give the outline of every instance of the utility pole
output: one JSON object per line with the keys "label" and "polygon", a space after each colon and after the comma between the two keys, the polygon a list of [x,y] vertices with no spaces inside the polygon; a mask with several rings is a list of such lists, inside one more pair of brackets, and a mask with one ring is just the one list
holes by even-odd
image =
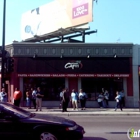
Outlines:
{"label": "utility pole", "polygon": [[2,61],[1,74],[1,87],[5,87],[5,82],[4,75],[4,71],[5,57],[5,24],[6,10],[6,0],[4,0],[3,11],[3,26],[2,39]]}

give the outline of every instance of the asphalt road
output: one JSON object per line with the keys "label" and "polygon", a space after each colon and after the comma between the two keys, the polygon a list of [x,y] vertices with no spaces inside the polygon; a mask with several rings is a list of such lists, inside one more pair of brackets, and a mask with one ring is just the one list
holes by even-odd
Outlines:
{"label": "asphalt road", "polygon": [[[128,130],[131,128],[133,128],[138,131],[140,128],[140,120],[139,116],[63,116],[63,115],[61,116],[75,121],[79,124],[83,126],[86,132],[84,136],[83,140],[129,140],[127,134]],[[131,140],[139,140],[140,138],[140,137],[138,138],[134,138]],[[41,117],[46,118],[46,115],[41,116]]]}

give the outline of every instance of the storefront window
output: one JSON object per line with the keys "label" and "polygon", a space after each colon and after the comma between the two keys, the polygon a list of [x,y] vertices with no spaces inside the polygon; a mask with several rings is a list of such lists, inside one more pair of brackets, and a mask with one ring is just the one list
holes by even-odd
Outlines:
{"label": "storefront window", "polygon": [[65,86],[65,78],[24,78],[24,100],[26,97],[25,93],[27,89],[35,88],[40,87],[44,95],[43,101],[44,100],[59,100],[59,96],[60,92]]}
{"label": "storefront window", "polygon": [[102,87],[103,88],[109,91],[109,100],[114,101],[114,99],[116,95],[116,91],[119,90],[123,89],[123,79],[121,78],[82,78],[81,83],[83,90],[87,93],[89,101],[90,100],[96,100],[99,93],[100,92],[102,91]]}

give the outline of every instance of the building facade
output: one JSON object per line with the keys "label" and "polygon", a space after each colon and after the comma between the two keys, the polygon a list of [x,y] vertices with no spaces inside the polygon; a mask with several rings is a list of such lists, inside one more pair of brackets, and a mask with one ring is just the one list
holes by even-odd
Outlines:
{"label": "building facade", "polygon": [[27,88],[36,87],[40,86],[44,94],[43,106],[59,106],[59,95],[62,89],[66,86],[69,90],[70,93],[73,88],[77,91],[81,88],[86,92],[88,96],[87,107],[98,107],[97,100],[97,96],[103,87],[110,92],[109,103],[110,107],[115,107],[115,100],[114,100],[117,89],[118,90],[124,89],[125,93],[126,107],[138,107],[139,95],[139,87],[138,60],[138,55],[134,55],[138,53],[137,47],[131,43],[57,43],[25,43],[13,42],[15,43],[5,46],[8,53],[6,57],[10,57],[14,58],[14,72],[10,73],[5,76],[7,92],[8,92],[9,101],[12,101],[14,88],[19,87],[23,94],[22,102],[22,106],[26,105],[25,104],[25,92]]}

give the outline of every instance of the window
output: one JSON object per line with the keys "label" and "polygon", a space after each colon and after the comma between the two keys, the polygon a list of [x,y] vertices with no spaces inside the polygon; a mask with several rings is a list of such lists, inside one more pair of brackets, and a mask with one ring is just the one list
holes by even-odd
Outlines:
{"label": "window", "polygon": [[24,99],[26,99],[26,89],[30,89],[32,86],[32,88],[36,87],[40,87],[44,95],[44,96],[43,100],[59,100],[59,95],[61,91],[65,86],[65,78],[24,78]]}
{"label": "window", "polygon": [[84,91],[85,92],[87,93],[89,101],[90,100],[96,100],[99,93],[100,92],[102,91],[102,87],[103,88],[109,91],[109,100],[112,100],[113,102],[115,95],[116,97],[116,91],[119,90],[123,89],[123,82],[122,78],[82,78],[81,82],[82,80],[82,83],[81,84]]}

